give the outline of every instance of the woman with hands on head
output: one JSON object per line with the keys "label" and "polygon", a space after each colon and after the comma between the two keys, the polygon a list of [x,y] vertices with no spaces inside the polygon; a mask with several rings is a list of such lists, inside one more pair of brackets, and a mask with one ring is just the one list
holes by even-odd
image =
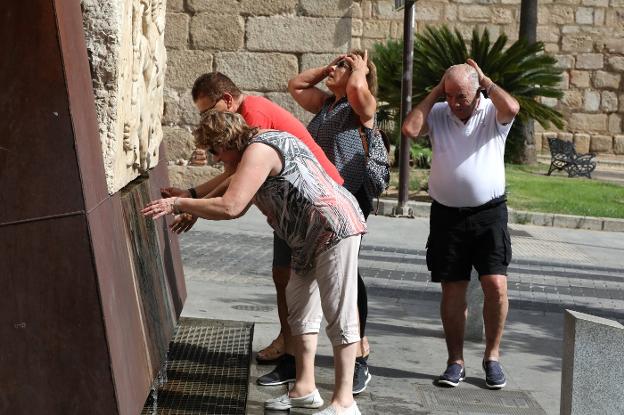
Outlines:
{"label": "woman with hands on head", "polygon": [[202,115],[200,125],[195,134],[197,147],[205,148],[213,154],[216,160],[235,168],[228,187],[222,196],[206,199],[171,197],[150,202],[141,212],[146,216],[156,219],[168,214],[187,213],[210,220],[227,220],[242,216],[253,202],[266,217],[269,224],[280,238],[284,239],[292,250],[293,273],[286,289],[286,298],[289,312],[288,319],[295,345],[296,381],[290,392],[265,402],[266,409],[287,410],[293,407],[318,408],[324,404],[315,384],[314,365],[318,333],[323,314],[327,321],[327,333],[333,346],[335,374],[335,387],[330,406],[317,414],[360,414],[352,394],[352,384],[357,345],[360,339],[357,306],[357,259],[361,237],[366,230],[365,220],[354,197],[332,179],[302,141],[285,132],[252,128],[247,125],[241,115],[229,112],[208,111]]}
{"label": "woman with hands on head", "polygon": [[[300,106],[315,115],[308,126],[309,132],[344,178],[344,187],[355,196],[366,218],[372,210],[373,195],[368,194],[364,181],[366,174],[366,155],[362,141],[364,135],[370,144],[372,135],[376,133],[376,121],[375,117],[377,106],[375,95],[377,90],[376,68],[365,50],[353,50],[346,54],[341,54],[326,66],[308,69],[289,81],[289,92]],[[353,393],[358,394],[364,390],[371,378],[367,364],[369,347],[365,332],[367,313],[367,296],[363,279],[358,271],[358,307],[360,322],[360,331],[362,338],[356,363]],[[324,91],[317,86],[323,79],[329,92]]]}

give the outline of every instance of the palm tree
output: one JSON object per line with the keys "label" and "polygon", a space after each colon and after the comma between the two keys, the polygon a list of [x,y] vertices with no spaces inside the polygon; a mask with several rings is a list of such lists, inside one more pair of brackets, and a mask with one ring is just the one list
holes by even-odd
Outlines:
{"label": "palm tree", "polygon": [[[533,118],[546,129],[552,124],[559,128],[563,128],[563,117],[559,112],[538,102],[537,97],[546,97],[559,98],[563,95],[558,86],[561,81],[561,69],[555,67],[556,60],[544,52],[544,45],[540,42],[530,44],[524,39],[519,39],[507,48],[508,37],[502,33],[492,44],[487,28],[480,34],[477,30],[473,30],[469,52],[468,47],[458,30],[452,31],[446,26],[440,27],[427,27],[424,32],[416,35],[414,43],[414,64],[412,98],[414,103],[420,102],[437,84],[448,67],[455,64],[464,63],[470,56],[491,79],[515,97],[520,104],[521,110],[509,136],[506,151],[506,160],[512,162],[519,162],[522,158],[524,143],[522,131],[524,123]],[[401,42],[389,41],[384,44],[375,45],[374,61],[378,70],[379,94],[382,110],[397,115],[400,108],[401,60],[396,60],[396,50],[401,50]],[[389,63],[387,59],[395,60]]]}

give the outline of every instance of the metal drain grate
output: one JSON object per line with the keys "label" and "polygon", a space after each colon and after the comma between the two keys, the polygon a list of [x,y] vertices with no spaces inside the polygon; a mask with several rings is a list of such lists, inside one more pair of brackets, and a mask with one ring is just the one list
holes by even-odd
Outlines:
{"label": "metal drain grate", "polygon": [[230,322],[204,319],[182,318],[169,347],[166,382],[158,388],[156,404],[150,395],[140,415],[173,415],[244,414],[248,392],[249,370],[253,324],[241,322]]}
{"label": "metal drain grate", "polygon": [[512,415],[546,415],[546,413],[540,406],[528,393],[521,391],[499,391],[460,389],[448,389],[431,386],[416,386],[416,398],[426,409],[440,411],[446,410],[453,413],[466,414],[489,414]]}

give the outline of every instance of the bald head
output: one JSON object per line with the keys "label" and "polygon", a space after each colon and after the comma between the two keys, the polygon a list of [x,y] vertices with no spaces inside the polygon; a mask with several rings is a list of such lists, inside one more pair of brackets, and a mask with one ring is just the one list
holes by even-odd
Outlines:
{"label": "bald head", "polygon": [[445,73],[444,82],[444,90],[447,102],[453,113],[461,120],[465,122],[473,113],[479,98],[479,81],[477,71],[471,66],[467,64],[460,64],[449,67]]}
{"label": "bald head", "polygon": [[445,83],[448,82],[467,89],[474,93],[479,89],[479,83],[478,74],[474,67],[467,64],[459,64],[451,66],[447,69]]}

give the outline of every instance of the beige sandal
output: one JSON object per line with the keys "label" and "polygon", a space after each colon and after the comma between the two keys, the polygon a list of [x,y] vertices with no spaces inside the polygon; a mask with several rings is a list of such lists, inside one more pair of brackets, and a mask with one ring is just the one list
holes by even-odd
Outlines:
{"label": "beige sandal", "polygon": [[266,363],[270,363],[274,362],[280,358],[285,354],[285,347],[284,338],[281,332],[278,337],[274,339],[270,345],[263,349],[259,351],[256,355],[256,361],[263,364]]}

